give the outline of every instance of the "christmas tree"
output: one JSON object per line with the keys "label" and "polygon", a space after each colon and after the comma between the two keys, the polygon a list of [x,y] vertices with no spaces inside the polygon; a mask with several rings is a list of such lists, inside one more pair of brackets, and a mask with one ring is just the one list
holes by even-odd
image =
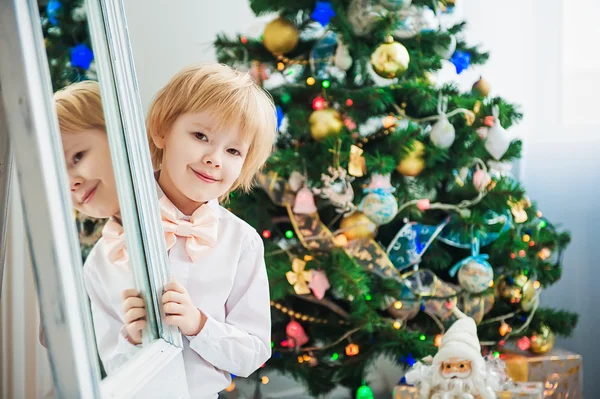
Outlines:
{"label": "christmas tree", "polygon": [[488,54],[466,43],[463,34],[465,23],[448,26],[444,15],[451,13],[454,1],[408,0],[341,0],[317,1],[249,0],[255,15],[275,14],[260,35],[218,36],[214,43],[219,61],[247,71],[272,94],[277,107],[279,132],[276,148],[251,195],[232,195],[229,208],[262,233],[271,288],[273,358],[258,372],[265,377],[275,369],[304,382],[312,395],[326,394],[339,384],[350,388],[361,398],[373,397],[364,376],[369,365],[381,354],[408,365],[432,353],[453,318],[454,306],[475,319],[485,352],[494,353],[509,340],[538,353],[550,350],[556,335],[569,336],[578,321],[575,313],[539,307],[539,293],[560,278],[562,254],[571,237],[547,220],[509,170],[512,162],[520,158],[522,143],[505,132],[522,118],[517,106],[498,97],[489,97],[490,85],[481,77],[469,92],[461,92],[455,83],[436,84],[434,74],[450,61],[458,72],[487,61]]}

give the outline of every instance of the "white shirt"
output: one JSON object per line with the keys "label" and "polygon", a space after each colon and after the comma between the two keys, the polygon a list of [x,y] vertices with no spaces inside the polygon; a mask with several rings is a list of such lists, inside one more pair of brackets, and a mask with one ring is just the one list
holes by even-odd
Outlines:
{"label": "white shirt", "polygon": [[[269,289],[264,258],[264,249],[262,239],[252,227],[222,207],[215,200],[203,205],[211,207],[218,217],[218,236],[216,245],[208,255],[194,263],[190,259],[185,249],[185,238],[179,238],[169,252],[172,276],[186,288],[195,306],[207,316],[206,324],[197,336],[183,336],[183,355],[189,391],[192,398],[216,398],[219,392],[226,388],[231,382],[230,374],[247,377],[267,361],[271,354],[270,337],[271,330]],[[84,268],[85,283],[91,300],[93,318],[99,354],[109,376],[120,365],[140,349],[127,341],[122,332],[124,326],[121,293],[125,289],[134,287],[131,274],[107,260],[102,239],[100,239],[87,258]],[[159,188],[159,196],[164,195]],[[180,217],[185,217],[178,211]]]}

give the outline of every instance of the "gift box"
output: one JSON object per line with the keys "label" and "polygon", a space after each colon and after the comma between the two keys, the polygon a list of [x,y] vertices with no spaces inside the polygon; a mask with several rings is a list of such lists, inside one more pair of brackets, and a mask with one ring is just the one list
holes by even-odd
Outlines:
{"label": "gift box", "polygon": [[398,385],[394,387],[392,399],[419,399],[418,389],[416,386],[408,385]]}
{"label": "gift box", "polygon": [[503,391],[497,392],[498,399],[514,399],[518,398],[523,399],[543,399],[544,389],[544,385],[540,382],[513,382],[507,387],[505,387]]}
{"label": "gift box", "polygon": [[543,397],[555,399],[578,398],[583,398],[583,363],[582,356],[565,350],[556,348],[545,354],[538,355],[510,347],[500,355],[506,364],[507,373],[514,382],[539,382],[543,384]]}

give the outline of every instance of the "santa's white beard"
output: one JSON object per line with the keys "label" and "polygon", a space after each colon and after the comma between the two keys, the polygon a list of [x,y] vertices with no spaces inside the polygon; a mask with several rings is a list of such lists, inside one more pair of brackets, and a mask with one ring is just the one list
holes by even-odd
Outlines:
{"label": "santa's white beard", "polygon": [[485,365],[483,365],[483,370],[477,370],[474,369],[470,376],[465,378],[444,378],[438,368],[434,369],[430,375],[430,381],[428,381],[428,390],[435,393],[431,399],[473,399],[476,395],[480,395],[482,399],[495,399],[496,397],[494,392],[490,387],[487,382],[485,374]]}

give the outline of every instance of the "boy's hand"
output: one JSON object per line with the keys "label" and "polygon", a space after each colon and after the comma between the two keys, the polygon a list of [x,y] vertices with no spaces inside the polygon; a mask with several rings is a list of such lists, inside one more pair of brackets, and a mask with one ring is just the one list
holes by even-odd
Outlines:
{"label": "boy's hand", "polygon": [[206,321],[206,317],[194,306],[190,297],[187,291],[183,285],[174,280],[164,285],[165,292],[162,297],[163,308],[166,315],[166,319],[167,324],[177,326],[184,335],[193,336],[197,335],[202,329]]}
{"label": "boy's hand", "polygon": [[123,308],[125,325],[130,342],[137,345],[142,343],[142,331],[146,325],[146,311],[144,303],[137,290],[133,289],[127,289],[122,292],[123,302]]}

